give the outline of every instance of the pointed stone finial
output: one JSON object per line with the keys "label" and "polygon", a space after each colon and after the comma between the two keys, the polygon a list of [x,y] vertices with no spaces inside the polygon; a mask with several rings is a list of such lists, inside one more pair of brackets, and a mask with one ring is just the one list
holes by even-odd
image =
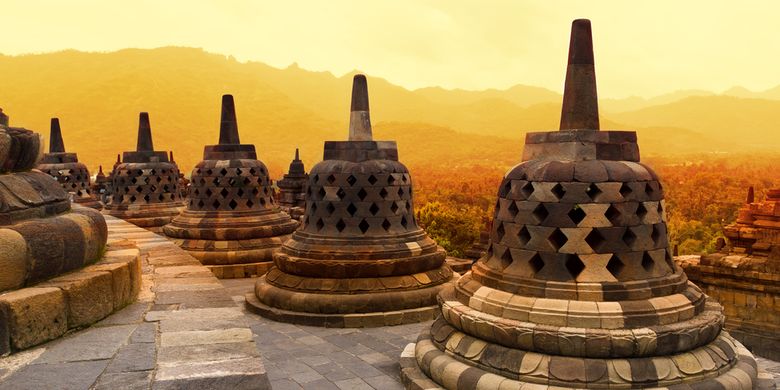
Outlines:
{"label": "pointed stone finial", "polygon": [[354,76],[352,93],[351,108],[349,131],[349,141],[372,141],[372,129],[370,120],[367,81],[365,75],[359,74]]}
{"label": "pointed stone finial", "polygon": [[169,161],[172,163],[176,162],[174,160],[174,158],[173,151],[169,151]]}
{"label": "pointed stone finial", "polygon": [[296,147],[295,156],[294,160],[300,160],[299,157],[299,149],[297,148]]}
{"label": "pointed stone finial", "polygon": [[60,124],[58,118],[51,118],[50,127],[50,138],[49,153],[64,153],[65,151],[64,142],[62,137]]}
{"label": "pointed stone finial", "polygon": [[102,165],[99,165],[99,170],[98,175],[104,175],[102,168]]}
{"label": "pointed stone finial", "polygon": [[748,192],[746,202],[747,204],[751,204],[754,203],[754,188],[755,187],[751,186],[748,188]]}
{"label": "pointed stone finial", "polygon": [[9,118],[8,115],[4,114],[4,113],[1,107],[0,110],[0,125],[8,126],[9,122]]}
{"label": "pointed stone finial", "polygon": [[589,19],[576,19],[572,23],[567,70],[564,91],[560,130],[574,130],[578,129],[599,130],[598,103],[592,40],[591,24]]}
{"label": "pointed stone finial", "polygon": [[227,94],[222,96],[221,120],[220,125],[220,131],[219,144],[223,145],[228,144],[240,144],[235,109],[234,100],[232,95]]}
{"label": "pointed stone finial", "polygon": [[149,116],[148,112],[141,112],[139,118],[139,123],[137,145],[137,151],[153,151],[153,144]]}
{"label": "pointed stone finial", "polygon": [[119,153],[117,155],[116,164],[122,163],[121,162],[121,157]]}

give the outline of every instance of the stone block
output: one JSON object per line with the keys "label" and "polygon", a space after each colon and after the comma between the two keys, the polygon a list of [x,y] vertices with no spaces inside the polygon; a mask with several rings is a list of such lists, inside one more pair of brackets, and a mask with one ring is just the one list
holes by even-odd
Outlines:
{"label": "stone block", "polygon": [[8,314],[8,329],[11,348],[16,349],[24,349],[61,336],[67,331],[67,303],[65,295],[61,289],[52,287],[40,288],[35,287],[17,290],[0,295],[0,304]]}
{"label": "stone block", "polygon": [[0,229],[0,248],[2,248],[2,253],[0,253],[0,283],[0,291],[15,289],[22,287],[24,284],[27,271],[27,265],[28,261],[27,254],[27,246],[23,236],[14,230],[6,229]]}
{"label": "stone block", "polygon": [[140,275],[132,275],[131,272],[131,263],[109,263],[107,264],[98,264],[84,268],[81,272],[108,272],[111,276],[112,286],[113,310],[115,311],[131,303],[137,295],[137,291],[134,294],[133,277],[140,279]]}
{"label": "stone block", "polygon": [[80,271],[74,273],[55,278],[40,285],[42,287],[57,287],[61,289],[67,301],[67,323],[69,328],[81,327],[94,323],[110,314],[114,310],[113,279],[110,272],[86,272]]}

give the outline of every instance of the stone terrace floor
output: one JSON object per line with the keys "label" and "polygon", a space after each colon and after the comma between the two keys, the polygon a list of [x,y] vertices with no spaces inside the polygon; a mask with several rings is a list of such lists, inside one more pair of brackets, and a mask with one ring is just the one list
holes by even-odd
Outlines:
{"label": "stone terrace floor", "polygon": [[[274,322],[247,312],[243,306],[243,295],[253,289],[254,279],[218,280],[202,272],[204,268],[165,239],[112,218],[107,218],[112,232],[120,232],[137,242],[147,256],[144,260],[144,287],[138,302],[112,315],[91,327],[37,347],[0,359],[0,389],[191,389],[225,389],[263,388],[270,384],[275,390],[294,389],[401,389],[398,360],[401,352],[431,322],[390,327],[361,329],[339,329],[302,326]],[[773,374],[780,386],[780,363],[762,359],[759,365]],[[198,366],[197,362],[205,358],[215,363]],[[202,374],[207,376],[206,382],[197,382]]]}

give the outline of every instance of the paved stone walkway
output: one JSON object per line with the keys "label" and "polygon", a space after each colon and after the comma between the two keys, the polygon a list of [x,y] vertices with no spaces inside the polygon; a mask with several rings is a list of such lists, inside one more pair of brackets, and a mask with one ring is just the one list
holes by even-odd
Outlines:
{"label": "paved stone walkway", "polygon": [[[295,389],[377,389],[386,390],[401,389],[398,360],[401,352],[430,322],[390,327],[361,329],[339,329],[302,326],[274,322],[245,311],[243,306],[244,294],[252,290],[255,279],[230,279],[219,281],[195,260],[165,239],[108,216],[111,241],[121,236],[137,243],[144,256],[144,287],[138,301],[89,328],[75,332],[61,339],[0,359],[0,389],[131,389],[262,389],[271,386],[276,390]],[[760,366],[773,374],[780,386],[780,363],[760,358]]]}

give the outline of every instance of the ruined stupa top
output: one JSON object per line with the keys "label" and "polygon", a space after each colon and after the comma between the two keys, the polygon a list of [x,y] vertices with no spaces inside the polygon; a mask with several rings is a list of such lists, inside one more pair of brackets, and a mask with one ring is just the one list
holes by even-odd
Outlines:
{"label": "ruined stupa top", "polygon": [[162,162],[168,162],[168,154],[164,151],[155,151],[153,145],[150,122],[149,115],[147,112],[141,112],[139,116],[139,124],[136,151],[123,152],[122,157],[122,163],[139,163]]}
{"label": "ruined stupa top", "polygon": [[306,175],[304,164],[299,157],[299,150],[297,147],[296,149],[294,158],[290,164],[287,176],[294,177],[300,177]]}
{"label": "ruined stupa top", "polygon": [[586,19],[577,19],[572,24],[568,61],[560,125],[560,130],[556,132],[533,132],[526,135],[523,161],[536,160],[586,161],[588,160],[639,161],[639,152],[635,131],[600,131],[592,38],[590,21]]}
{"label": "ruined stupa top", "polygon": [[241,144],[239,136],[234,100],[232,95],[227,94],[222,96],[219,142],[217,145],[209,145],[204,148],[204,160],[220,160],[243,159],[257,159],[255,147],[253,144]]}
{"label": "ruined stupa top", "polygon": [[369,160],[385,160],[398,161],[398,155],[396,141],[373,141],[370,118],[368,92],[366,76],[359,74],[353,77],[353,82],[348,141],[325,141],[324,160],[341,160],[355,162],[361,162]]}
{"label": "ruined stupa top", "polygon": [[77,153],[70,153],[66,152],[59,120],[58,118],[51,118],[50,125],[49,152],[45,154],[41,162],[43,164],[51,164],[74,163],[78,162]]}

